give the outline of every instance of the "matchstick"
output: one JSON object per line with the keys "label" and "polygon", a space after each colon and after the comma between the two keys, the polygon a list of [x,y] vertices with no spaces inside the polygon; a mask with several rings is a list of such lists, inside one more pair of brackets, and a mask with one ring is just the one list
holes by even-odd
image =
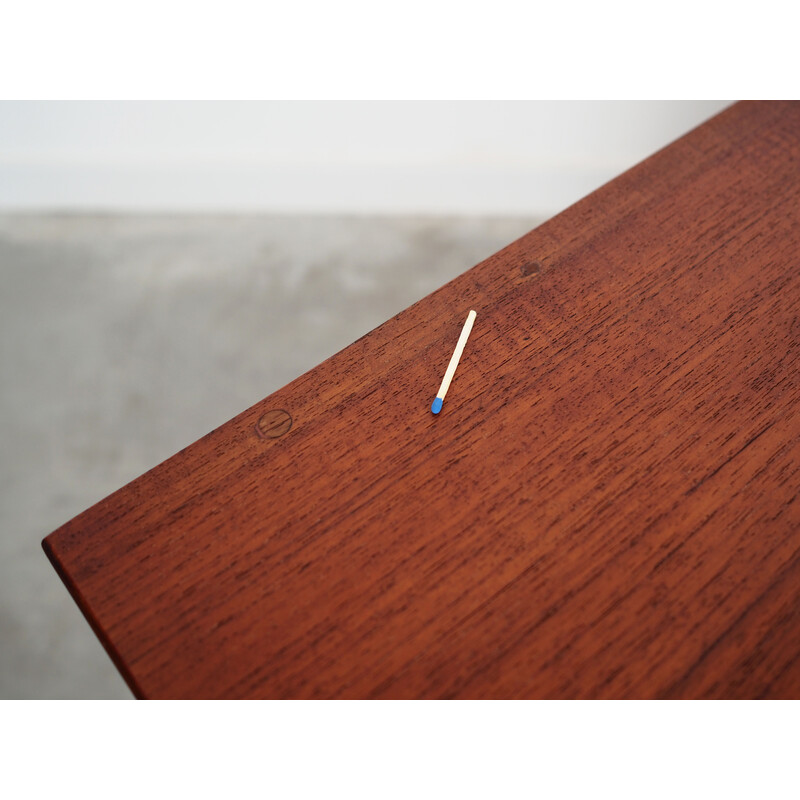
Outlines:
{"label": "matchstick", "polygon": [[438,414],[442,407],[443,401],[450,385],[466,343],[472,329],[476,314],[475,310],[470,310],[467,318],[462,330],[454,351],[435,399],[432,404],[431,410],[434,414]]}

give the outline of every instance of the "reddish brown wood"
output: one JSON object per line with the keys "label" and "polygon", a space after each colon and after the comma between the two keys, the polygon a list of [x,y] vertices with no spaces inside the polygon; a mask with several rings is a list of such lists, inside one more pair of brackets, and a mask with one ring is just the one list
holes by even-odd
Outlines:
{"label": "reddish brown wood", "polygon": [[[800,697],[800,372],[800,104],[752,103],[736,105],[394,318],[341,352],[68,523],[45,540],[45,550],[136,694],[147,697]],[[477,321],[440,416],[428,410],[469,308],[478,310]]]}

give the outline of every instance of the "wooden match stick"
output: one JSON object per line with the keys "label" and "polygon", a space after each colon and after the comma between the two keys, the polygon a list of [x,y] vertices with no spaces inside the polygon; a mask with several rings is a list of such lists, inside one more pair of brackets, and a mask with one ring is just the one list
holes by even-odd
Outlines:
{"label": "wooden match stick", "polygon": [[439,413],[442,407],[443,401],[450,385],[466,343],[472,329],[476,314],[475,310],[470,310],[439,389],[431,407],[431,411],[435,414]]}

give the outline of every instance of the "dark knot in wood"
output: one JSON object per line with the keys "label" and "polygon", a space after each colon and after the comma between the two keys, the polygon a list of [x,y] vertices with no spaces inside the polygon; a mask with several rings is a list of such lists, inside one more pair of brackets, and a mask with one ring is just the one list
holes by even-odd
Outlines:
{"label": "dark knot in wood", "polygon": [[542,264],[537,260],[527,262],[520,267],[521,273],[523,277],[537,274],[542,271]]}

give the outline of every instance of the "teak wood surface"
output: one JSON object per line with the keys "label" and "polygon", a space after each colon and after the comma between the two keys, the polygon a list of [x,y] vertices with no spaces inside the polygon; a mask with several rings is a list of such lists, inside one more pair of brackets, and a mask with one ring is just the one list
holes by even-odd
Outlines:
{"label": "teak wood surface", "polygon": [[[80,515],[44,540],[45,551],[136,695],[141,697],[342,698],[609,698],[800,697],[800,262],[800,103],[746,103],[735,105],[360,339],[344,350]],[[478,317],[440,416],[430,414],[431,403],[470,307]]]}

